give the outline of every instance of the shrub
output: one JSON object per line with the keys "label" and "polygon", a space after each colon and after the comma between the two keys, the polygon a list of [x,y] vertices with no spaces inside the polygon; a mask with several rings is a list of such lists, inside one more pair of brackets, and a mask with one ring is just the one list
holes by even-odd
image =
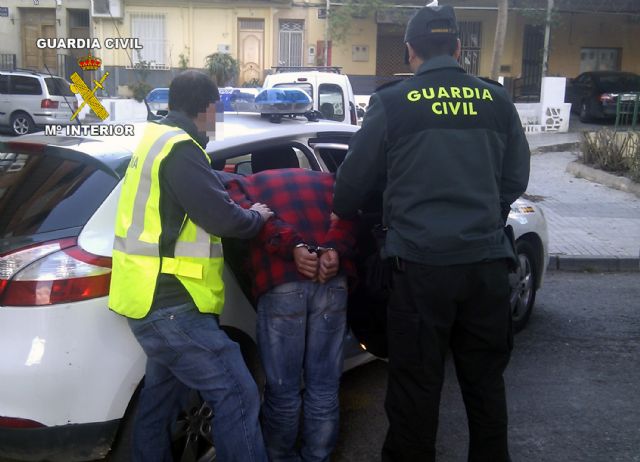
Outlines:
{"label": "shrub", "polygon": [[143,81],[139,81],[128,85],[129,89],[133,92],[133,96],[136,101],[141,102],[143,101],[145,97],[153,87],[149,84]]}
{"label": "shrub", "polygon": [[224,53],[215,53],[208,55],[205,59],[205,70],[215,79],[216,83],[220,87],[225,86],[230,82],[235,80],[239,73],[239,67],[238,63],[231,55]]}
{"label": "shrub", "polygon": [[612,172],[620,173],[629,172],[631,165],[631,159],[637,155],[638,147],[638,138],[629,132],[620,132],[605,128],[595,132],[584,132],[582,143],[582,159],[584,163],[589,164],[601,169]]}

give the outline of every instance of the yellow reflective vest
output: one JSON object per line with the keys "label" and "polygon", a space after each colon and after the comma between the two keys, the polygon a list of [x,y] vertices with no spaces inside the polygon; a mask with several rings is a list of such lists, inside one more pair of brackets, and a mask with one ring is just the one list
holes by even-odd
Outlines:
{"label": "yellow reflective vest", "polygon": [[[185,215],[176,245],[173,257],[160,255],[160,238],[162,231],[159,207],[160,195],[159,173],[161,164],[176,143],[193,139],[181,129],[154,123],[148,123],[141,141],[133,155],[124,178],[117,211],[110,292],[108,305],[114,311],[125,316],[138,319],[146,316],[152,305],[159,273],[173,274],[184,286],[201,312],[220,314],[224,301],[224,287],[222,279],[223,260],[221,239],[208,233],[194,223]],[[210,161],[206,152],[200,147],[204,156]]]}

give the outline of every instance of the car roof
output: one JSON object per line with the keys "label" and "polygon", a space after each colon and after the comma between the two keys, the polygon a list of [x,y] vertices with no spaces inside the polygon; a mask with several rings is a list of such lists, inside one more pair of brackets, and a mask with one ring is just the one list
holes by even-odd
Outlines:
{"label": "car roof", "polygon": [[0,70],[0,73],[16,75],[30,76],[37,77],[52,77],[63,78],[56,75],[50,75],[46,73],[24,69],[17,69],[15,70]]}
{"label": "car roof", "polygon": [[632,72],[626,71],[600,70],[598,71],[588,71],[583,73],[581,73],[586,75],[601,76],[609,75],[620,76],[637,76],[639,75]]}
{"label": "car roof", "polygon": [[[216,139],[208,141],[206,152],[215,152],[241,145],[291,139],[318,132],[343,133],[348,136],[358,130],[357,126],[327,121],[310,122],[302,117],[293,118],[283,117],[281,123],[273,123],[257,114],[253,113],[224,113],[224,122],[217,122]],[[140,141],[144,132],[145,122],[132,123],[134,130],[134,136],[67,136],[63,135],[49,136],[45,135],[41,132],[13,138],[11,142],[38,144],[78,151],[96,158],[108,164],[113,165],[130,156]]]}

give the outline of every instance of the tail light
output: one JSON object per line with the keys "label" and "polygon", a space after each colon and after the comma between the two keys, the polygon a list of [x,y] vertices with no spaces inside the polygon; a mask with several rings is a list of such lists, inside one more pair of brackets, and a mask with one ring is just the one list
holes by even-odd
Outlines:
{"label": "tail light", "polygon": [[46,109],[58,109],[59,105],[59,103],[60,102],[49,99],[43,99],[41,102],[41,108]]}
{"label": "tail light", "polygon": [[31,428],[41,428],[46,426],[41,423],[32,420],[19,418],[10,417],[6,417],[0,416],[0,427],[11,428],[20,428],[24,429]]}
{"label": "tail light", "polygon": [[93,255],[80,248],[75,239],[63,239],[16,250],[0,257],[0,304],[6,306],[39,306],[80,301],[108,295],[111,271],[111,258]]}
{"label": "tail light", "polygon": [[607,93],[603,93],[605,94],[601,94],[599,98],[602,103],[611,103],[615,102],[616,98],[616,95],[611,94]]}

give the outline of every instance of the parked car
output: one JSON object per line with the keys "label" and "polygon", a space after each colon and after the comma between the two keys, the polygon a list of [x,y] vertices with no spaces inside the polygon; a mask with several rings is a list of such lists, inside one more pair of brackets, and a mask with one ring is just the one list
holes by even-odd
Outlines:
{"label": "parked car", "polygon": [[153,89],[147,94],[145,98],[151,112],[155,114],[160,116],[164,116],[168,114],[168,110],[169,88],[164,88],[160,87]]}
{"label": "parked car", "polygon": [[247,88],[222,87],[219,89],[220,95],[220,104],[221,102],[223,112],[250,112],[255,110],[255,99],[262,88],[247,87]]}
{"label": "parked car", "polygon": [[[144,128],[136,124],[133,137],[80,137],[29,135],[0,143],[0,348],[0,456],[23,460],[75,461],[103,458],[113,446],[117,449],[111,461],[118,460],[118,450],[125,452],[137,395],[144,373],[145,357],[123,318],[107,308],[115,216],[122,178]],[[301,168],[334,172],[342,162],[357,126],[327,121],[314,122],[288,117],[275,124],[257,114],[227,114],[218,128],[223,133],[207,144],[215,168],[238,173],[251,173],[252,158],[265,155],[277,168],[275,152],[285,151],[296,158]],[[547,227],[540,208],[521,199],[513,205],[508,224],[514,227],[522,269],[512,275],[514,319],[521,327],[529,317],[537,289],[542,285],[547,261]],[[256,314],[250,290],[251,281],[243,268],[248,245],[243,240],[224,239],[226,298],[220,325],[240,344],[246,363],[260,384],[261,376],[255,341]],[[173,428],[175,460],[213,461],[216,454],[207,430],[211,424],[211,409],[193,392]],[[367,351],[369,339],[349,333],[346,340],[345,370],[374,359]],[[374,210],[363,223],[364,234],[370,224],[380,221]],[[351,298],[350,310],[359,308],[360,314],[370,307],[356,307],[357,299]],[[369,256],[360,254],[359,262]]]}
{"label": "parked car", "polygon": [[628,72],[606,71],[592,71],[583,73],[568,81],[564,101],[572,104],[571,108],[572,112],[579,114],[580,120],[586,122],[596,119],[608,119],[615,118],[618,98],[627,98],[623,95],[630,93],[640,93],[640,75]]}
{"label": "parked car", "polygon": [[49,124],[68,125],[76,122],[70,120],[78,105],[77,97],[70,89],[70,83],[64,79],[59,77],[27,70],[16,70],[14,71],[0,71],[0,126],[8,126],[13,135],[22,135],[33,132],[40,127]]}

